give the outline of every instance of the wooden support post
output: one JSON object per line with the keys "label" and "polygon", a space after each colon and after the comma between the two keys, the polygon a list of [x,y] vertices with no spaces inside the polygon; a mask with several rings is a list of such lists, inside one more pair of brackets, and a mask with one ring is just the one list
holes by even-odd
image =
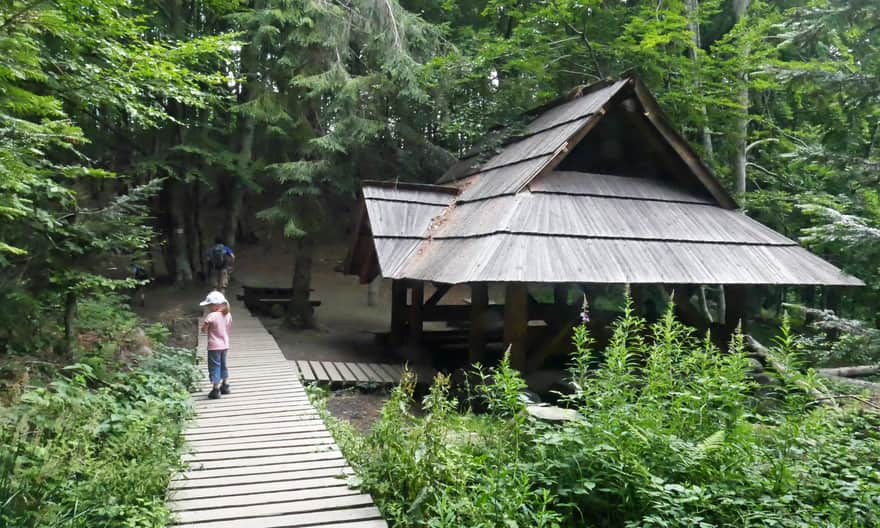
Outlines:
{"label": "wooden support post", "polygon": [[418,344],[421,342],[423,327],[424,295],[424,283],[420,281],[412,281],[410,285],[409,325],[409,339],[411,344]]}
{"label": "wooden support post", "polygon": [[488,285],[485,283],[475,283],[470,285],[471,294],[470,332],[469,341],[469,359],[470,365],[478,362],[482,363],[484,359],[487,340],[486,334],[488,310]]}
{"label": "wooden support post", "polygon": [[724,324],[726,333],[732,334],[740,324],[742,333],[747,333],[746,320],[746,310],[748,290],[748,286],[740,285],[725,285],[725,299],[726,303],[725,318]]}
{"label": "wooden support post", "polygon": [[391,316],[390,343],[394,346],[402,344],[406,326],[406,313],[407,293],[405,281],[400,280],[392,280],[391,305]]}
{"label": "wooden support post", "polygon": [[691,285],[678,284],[673,286],[673,302],[676,308],[676,314],[679,320],[688,325],[698,328],[705,328],[707,323],[704,319],[703,314],[692,305],[690,299],[695,287]]}
{"label": "wooden support post", "polygon": [[506,287],[504,314],[504,340],[510,347],[510,362],[512,367],[524,373],[526,368],[527,334],[529,318],[528,313],[528,294],[526,284],[522,283],[508,283]]}
{"label": "wooden support post", "polygon": [[553,286],[554,304],[558,306],[568,306],[568,293],[569,289],[568,284],[554,284]]}

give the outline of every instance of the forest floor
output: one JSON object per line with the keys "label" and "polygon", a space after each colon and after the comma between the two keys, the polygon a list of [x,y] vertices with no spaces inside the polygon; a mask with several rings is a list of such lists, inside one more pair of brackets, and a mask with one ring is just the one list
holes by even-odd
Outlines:
{"label": "forest floor", "polygon": [[[280,318],[260,317],[267,330],[273,335],[287,358],[300,360],[351,361],[392,363],[401,362],[392,352],[376,344],[374,340],[375,333],[388,330],[390,309],[390,283],[381,286],[374,306],[367,306],[367,286],[359,284],[356,277],[346,276],[334,270],[345,256],[346,247],[340,244],[329,244],[316,248],[312,274],[313,298],[323,302],[316,310],[317,329],[297,331],[284,327]],[[275,245],[265,244],[236,248],[236,262],[228,295],[240,293],[241,285],[290,287],[294,257],[292,243]],[[141,316],[150,321],[165,321],[202,315],[199,303],[210,289],[207,284],[197,281],[191,285],[182,287],[169,284],[155,284],[146,290],[144,307],[136,307]],[[358,430],[365,431],[377,416],[388,394],[387,389],[368,390],[355,387],[330,393],[327,405],[331,414],[352,423]]]}

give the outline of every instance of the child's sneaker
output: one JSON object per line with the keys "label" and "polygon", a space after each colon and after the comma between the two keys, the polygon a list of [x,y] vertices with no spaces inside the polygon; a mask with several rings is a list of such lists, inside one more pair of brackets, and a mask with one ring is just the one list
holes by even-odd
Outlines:
{"label": "child's sneaker", "polygon": [[225,383],[220,386],[220,393],[223,395],[227,395],[231,393],[231,390],[228,384]]}
{"label": "child's sneaker", "polygon": [[217,388],[213,388],[208,395],[209,400],[210,399],[219,399],[221,394],[221,391]]}

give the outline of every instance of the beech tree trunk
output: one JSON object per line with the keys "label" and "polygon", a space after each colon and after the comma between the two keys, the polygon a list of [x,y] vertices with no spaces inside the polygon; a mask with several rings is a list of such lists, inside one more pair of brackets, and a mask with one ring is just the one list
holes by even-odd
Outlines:
{"label": "beech tree trunk", "polygon": [[188,238],[186,234],[187,218],[187,201],[186,184],[176,180],[168,183],[169,201],[169,213],[171,232],[171,249],[173,257],[175,282],[187,282],[193,280],[193,275],[188,246]]}
{"label": "beech tree trunk", "polygon": [[75,329],[76,324],[77,302],[76,294],[69,290],[65,295],[64,314],[64,339],[61,351],[63,356],[68,357],[72,354],[76,338]]}
{"label": "beech tree trunk", "polygon": [[[183,181],[184,175],[181,168],[178,178],[169,183],[169,210],[175,282],[188,282],[193,280],[193,270],[190,251],[190,238],[187,233],[191,228],[189,210],[189,185]],[[172,0],[171,5],[170,28],[172,35],[181,39],[185,37],[186,32],[183,0]],[[175,116],[181,123],[186,121],[186,109],[181,102],[172,101],[170,107],[171,114]],[[176,139],[178,145],[185,143],[186,135],[186,128],[182,125],[175,125]]]}
{"label": "beech tree trunk", "polygon": [[[739,73],[740,87],[737,97],[737,101],[740,107],[740,113],[736,121],[735,129],[736,139],[734,162],[734,172],[736,193],[744,193],[747,188],[747,153],[746,149],[748,136],[750,99],[748,84],[748,73],[743,65],[743,70]],[[734,12],[738,24],[745,18],[751,0],[734,0]],[[741,53],[745,56],[749,55],[749,50],[747,46]]]}
{"label": "beech tree trunk", "polygon": [[[687,15],[690,21],[687,27],[692,31],[693,37],[692,45],[690,51],[690,55],[699,70],[699,51],[701,48],[701,34],[699,22],[699,0],[686,0]],[[700,109],[703,125],[701,129],[701,136],[704,152],[704,157],[706,161],[712,161],[714,157],[714,150],[708,118],[707,108],[705,104],[701,104]],[[697,89],[701,91],[701,84],[698,71],[697,84]]]}
{"label": "beech tree trunk", "polygon": [[310,302],[311,278],[311,271],[314,248],[314,239],[310,236],[305,236],[297,239],[297,251],[295,259],[292,283],[292,292],[285,319],[287,325],[293,328],[314,328],[315,324],[313,309]]}

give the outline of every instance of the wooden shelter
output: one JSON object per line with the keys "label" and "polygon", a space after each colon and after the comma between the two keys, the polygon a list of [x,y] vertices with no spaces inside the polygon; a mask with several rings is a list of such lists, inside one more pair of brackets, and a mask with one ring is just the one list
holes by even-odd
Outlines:
{"label": "wooden shelter", "polygon": [[[452,319],[469,311],[471,360],[480,359],[485,341],[484,314],[491,310],[503,311],[504,341],[512,346],[512,363],[523,370],[539,366],[528,359],[528,320],[543,319],[565,329],[561,294],[552,305],[536,303],[527,293],[526,284],[558,285],[659,284],[685,291],[689,285],[728,285],[730,306],[735,305],[737,288],[750,285],[862,285],[859,280],[844,273],[791,240],[736,210],[738,205],[680,135],[665,121],[653,97],[635,76],[588,86],[531,114],[529,123],[486,159],[475,153],[458,162],[434,185],[379,182],[363,183],[362,205],[347,270],[366,283],[379,274],[393,280],[392,337],[420,340],[423,321]],[[470,284],[471,306],[441,307],[437,302],[451,285]],[[504,283],[506,295],[503,307],[488,305],[487,284]],[[433,297],[425,299],[424,283],[437,285]],[[741,312],[729,309],[730,327]]]}

